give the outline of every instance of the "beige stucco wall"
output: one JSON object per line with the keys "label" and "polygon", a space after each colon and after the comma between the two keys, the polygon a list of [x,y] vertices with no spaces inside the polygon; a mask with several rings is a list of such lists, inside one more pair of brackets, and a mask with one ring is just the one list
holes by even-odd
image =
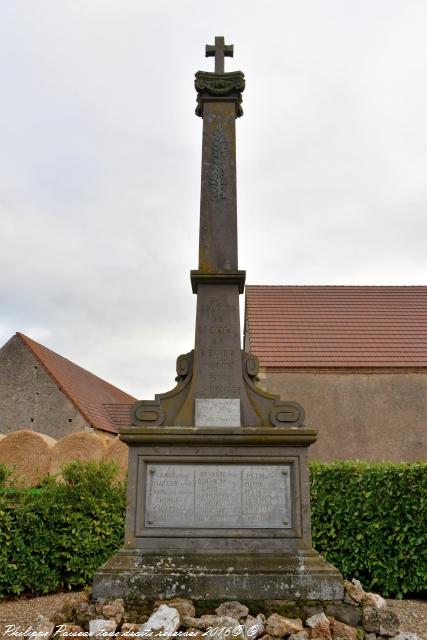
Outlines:
{"label": "beige stucco wall", "polygon": [[60,391],[55,383],[48,375],[38,361],[18,337],[14,335],[0,350],[0,433],[5,434],[22,429],[28,429],[42,433],[58,439],[69,433],[82,430],[93,431],[69,399]]}
{"label": "beige stucco wall", "polygon": [[259,385],[270,392],[281,394],[282,399],[297,401],[304,406],[306,414],[305,425],[318,429],[318,441],[310,447],[311,459],[330,461],[334,459],[348,459],[410,461],[425,460],[427,456],[427,372],[384,373],[296,372],[270,372],[262,371]]}

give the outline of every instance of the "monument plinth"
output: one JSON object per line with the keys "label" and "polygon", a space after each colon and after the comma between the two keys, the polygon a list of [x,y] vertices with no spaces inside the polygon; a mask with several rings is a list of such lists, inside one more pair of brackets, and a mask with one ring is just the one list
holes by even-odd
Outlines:
{"label": "monument plinth", "polygon": [[129,445],[128,499],[125,546],[94,575],[93,598],[116,597],[135,600],[149,600],[180,595],[195,599],[286,600],[339,600],[344,596],[340,573],[311,548],[307,451],[316,438],[316,430],[304,428],[304,409],[295,402],[283,401],[257,387],[258,358],[241,350],[239,295],[244,292],[245,272],[238,269],[237,232],[235,120],[242,115],[241,101],[245,83],[243,72],[224,73],[224,57],[233,55],[233,48],[217,37],[214,46],[206,46],[206,56],[215,55],[215,73],[201,72],[196,73],[197,114],[203,118],[203,134],[199,254],[199,268],[191,272],[192,289],[197,296],[195,347],[190,353],[177,357],[177,387],[149,401],[139,401],[132,409],[130,426],[121,430],[120,438]]}

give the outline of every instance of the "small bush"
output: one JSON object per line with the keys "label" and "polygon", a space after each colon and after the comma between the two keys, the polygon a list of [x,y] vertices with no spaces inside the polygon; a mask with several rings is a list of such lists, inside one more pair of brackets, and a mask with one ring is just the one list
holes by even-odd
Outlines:
{"label": "small bush", "polygon": [[330,464],[320,463],[310,463],[313,546],[349,579],[353,577],[359,578],[365,588],[400,597],[406,593],[423,593],[427,587],[427,463],[387,463],[335,462]]}

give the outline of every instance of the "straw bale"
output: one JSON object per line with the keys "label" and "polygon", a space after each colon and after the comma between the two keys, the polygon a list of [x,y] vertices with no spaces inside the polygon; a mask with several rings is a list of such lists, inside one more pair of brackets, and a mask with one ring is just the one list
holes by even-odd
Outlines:
{"label": "straw bale", "polygon": [[116,438],[116,434],[103,431],[99,430],[96,430],[95,432],[97,436],[103,440],[106,443],[107,447]]}
{"label": "straw bale", "polygon": [[118,477],[121,481],[125,478],[128,467],[128,446],[118,438],[120,437],[118,436],[108,444],[106,452],[104,458],[105,461],[114,461],[119,467]]}
{"label": "straw bale", "polygon": [[0,440],[0,463],[5,464],[9,468],[14,468],[14,474],[19,485],[24,486],[36,486],[42,478],[48,474],[50,467],[52,450],[56,444],[56,440],[46,435],[29,430],[20,430],[9,434]]}
{"label": "straw bale", "polygon": [[59,474],[63,465],[75,460],[79,460],[83,462],[96,461],[101,461],[105,453],[106,445],[102,438],[99,438],[96,434],[83,432],[76,432],[67,435],[57,442],[52,451],[50,473],[53,475]]}

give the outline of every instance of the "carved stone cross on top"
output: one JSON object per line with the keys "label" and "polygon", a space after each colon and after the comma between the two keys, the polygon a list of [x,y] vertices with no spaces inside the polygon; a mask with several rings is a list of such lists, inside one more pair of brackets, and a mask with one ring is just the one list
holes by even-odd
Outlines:
{"label": "carved stone cross on top", "polygon": [[224,37],[215,37],[215,45],[206,45],[206,49],[205,53],[206,57],[211,57],[215,56],[215,73],[224,73],[224,57],[233,57],[233,45],[225,45]]}

